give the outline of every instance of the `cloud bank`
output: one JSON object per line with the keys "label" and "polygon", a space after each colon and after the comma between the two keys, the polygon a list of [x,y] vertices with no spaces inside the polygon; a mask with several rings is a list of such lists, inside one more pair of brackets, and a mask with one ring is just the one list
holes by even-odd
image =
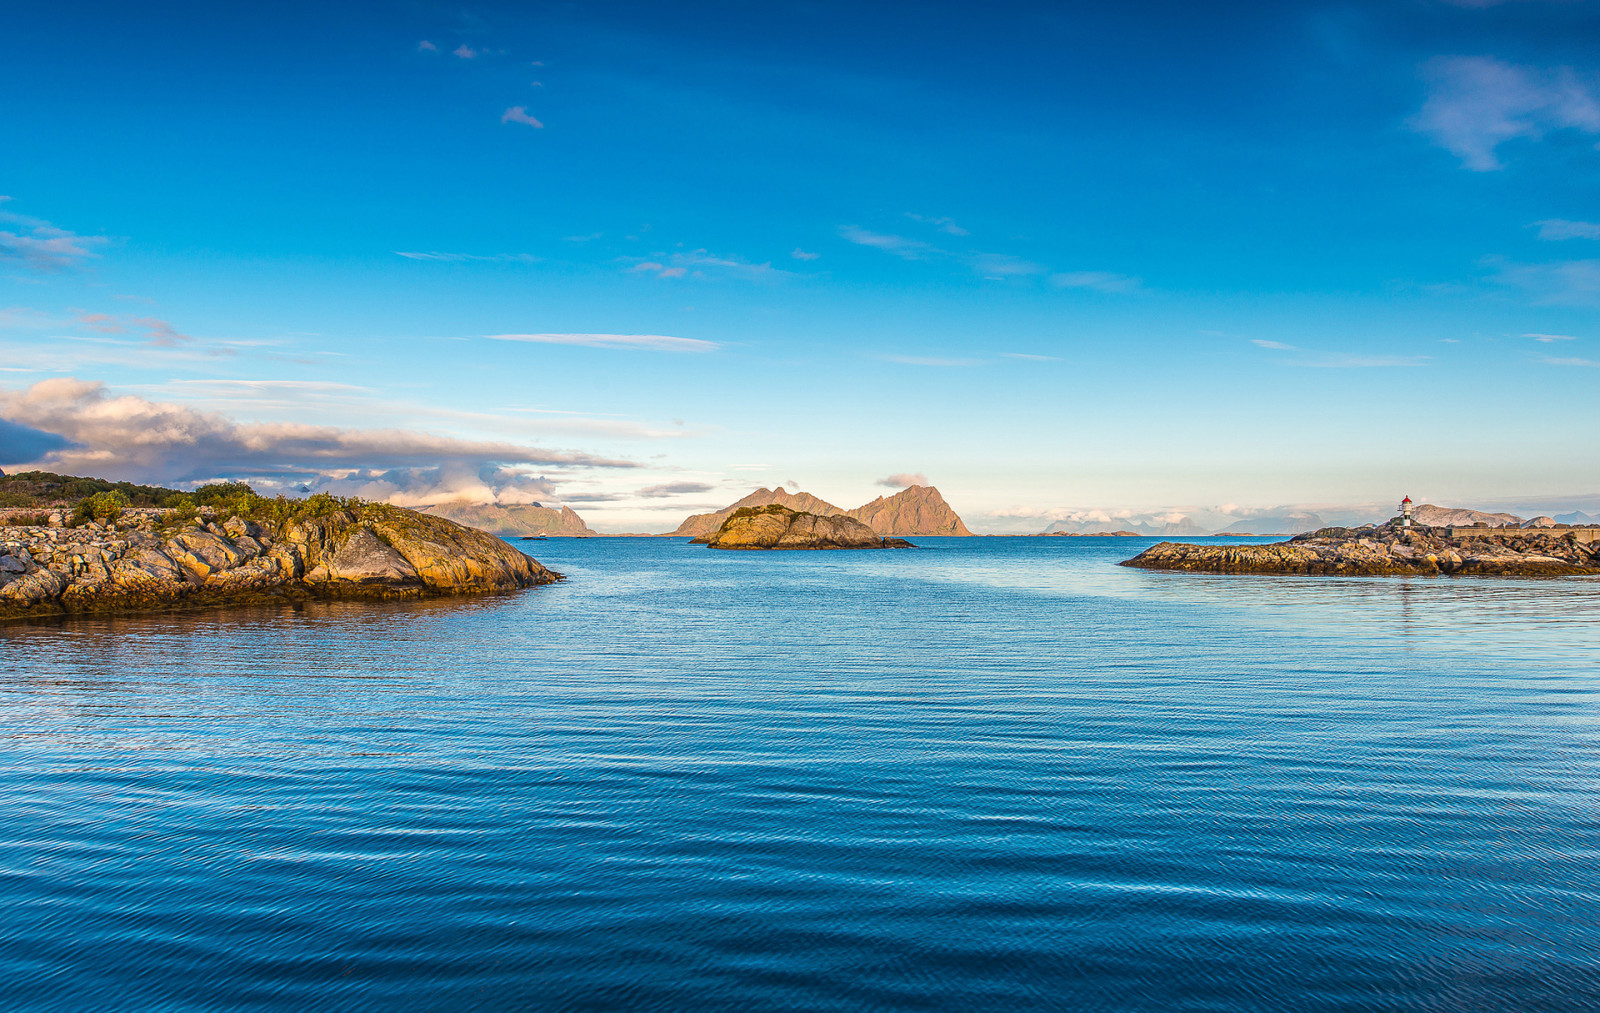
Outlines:
{"label": "cloud bank", "polygon": [[0,229],[0,262],[11,261],[38,272],[53,273],[68,269],[95,255],[94,248],[109,242],[106,237],[80,235],[57,227],[46,221],[5,211],[3,205],[11,197],[0,197],[0,223],[12,224],[16,229]]}
{"label": "cloud bank", "polygon": [[900,473],[890,475],[877,481],[877,485],[891,488],[900,489],[912,486],[927,486],[931,484],[926,475],[919,473]]}
{"label": "cloud bank", "polygon": [[435,495],[441,483],[465,486],[467,475],[486,485],[483,475],[500,476],[500,488],[513,488],[504,466],[521,465],[567,468],[634,468],[635,462],[500,442],[465,440],[406,430],[354,430],[297,423],[244,423],[186,405],[108,394],[103,384],[68,377],[42,381],[22,390],[0,390],[0,421],[63,442],[46,447],[33,438],[41,453],[25,463],[49,470],[131,481],[186,484],[225,479],[262,481],[270,488],[304,483],[313,487],[352,490],[364,482],[387,492],[376,497]]}

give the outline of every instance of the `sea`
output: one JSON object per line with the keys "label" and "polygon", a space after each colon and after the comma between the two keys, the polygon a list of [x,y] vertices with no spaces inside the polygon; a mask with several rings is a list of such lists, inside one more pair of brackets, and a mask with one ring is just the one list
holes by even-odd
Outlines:
{"label": "sea", "polygon": [[1152,539],[918,538],[915,550],[724,553],[670,539],[560,539],[516,543],[569,579],[515,594],[418,602],[328,602],[0,625],[0,1007],[9,1010],[1113,1011],[1600,1010],[1600,583],[1590,579],[1342,578],[1148,572],[1116,566]]}

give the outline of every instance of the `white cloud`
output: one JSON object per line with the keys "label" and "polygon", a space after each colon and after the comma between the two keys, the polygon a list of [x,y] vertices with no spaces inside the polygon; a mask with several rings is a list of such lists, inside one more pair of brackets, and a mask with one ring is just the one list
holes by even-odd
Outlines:
{"label": "white cloud", "polygon": [[1142,287],[1142,279],[1135,277],[1101,271],[1079,271],[1058,273],[1051,276],[1050,282],[1058,288],[1084,288],[1107,293],[1127,294],[1140,291]]}
{"label": "white cloud", "polygon": [[1061,361],[1059,357],[1055,356],[1027,353],[1000,353],[1002,357],[1030,361]]}
{"label": "white cloud", "polygon": [[805,261],[812,261],[819,258],[821,254],[804,251],[802,248],[797,247],[790,255],[795,259]]}
{"label": "white cloud", "polygon": [[504,334],[486,336],[491,340],[580,346],[615,349],[638,349],[690,353],[710,353],[721,347],[718,343],[706,340],[658,335],[637,335],[578,333],[539,333],[535,334]]}
{"label": "white cloud", "polygon": [[463,43],[454,50],[452,50],[452,54],[462,59],[475,59],[480,54],[464,43]]}
{"label": "white cloud", "polygon": [[878,480],[875,484],[890,488],[900,489],[912,486],[927,486],[932,485],[926,475],[921,473],[897,473]]}
{"label": "white cloud", "polygon": [[1252,339],[1251,343],[1260,347],[1273,350],[1288,351],[1299,351],[1298,347],[1288,344],[1276,341],[1260,339]]}
{"label": "white cloud", "polygon": [[1488,57],[1447,56],[1435,58],[1424,65],[1423,74],[1429,85],[1429,96],[1409,125],[1461,158],[1464,165],[1475,172],[1502,169],[1496,150],[1500,144],[1516,138],[1539,139],[1551,130],[1576,129],[1591,133],[1600,132],[1600,106],[1588,85],[1567,68],[1551,70],[1516,66]]}
{"label": "white cloud", "polygon": [[1577,340],[1574,336],[1566,335],[1539,333],[1527,333],[1520,336],[1527,338],[1531,338],[1541,343],[1552,343],[1560,341],[1568,341]]}
{"label": "white cloud", "polygon": [[1538,239],[1554,241],[1573,239],[1600,239],[1600,223],[1554,219],[1548,219],[1532,223],[1539,227]]}
{"label": "white cloud", "polygon": [[224,478],[266,479],[279,481],[342,478],[350,473],[515,464],[560,467],[633,468],[633,462],[494,441],[472,441],[407,430],[355,430],[299,423],[247,423],[188,405],[109,395],[102,384],[69,377],[44,380],[22,390],[0,390],[0,418],[72,441],[77,446],[53,451],[34,463],[41,468],[69,473],[151,482],[198,482]]}
{"label": "white cloud", "polygon": [[427,40],[421,40],[418,45],[418,51],[438,52],[438,46],[432,42]]}
{"label": "white cloud", "polygon": [[506,109],[501,118],[501,123],[516,123],[528,125],[535,128],[543,128],[544,124],[529,114],[525,106],[516,106]]}

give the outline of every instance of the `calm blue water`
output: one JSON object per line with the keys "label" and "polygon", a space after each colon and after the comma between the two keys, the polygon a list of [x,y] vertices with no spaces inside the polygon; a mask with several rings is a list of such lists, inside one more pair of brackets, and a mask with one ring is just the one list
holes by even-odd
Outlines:
{"label": "calm blue water", "polygon": [[1150,542],[1131,539],[926,539],[916,552],[724,554],[661,539],[527,542],[570,582],[511,596],[417,604],[333,604],[0,628],[0,1006],[17,1009],[1082,1010],[1600,1010],[1600,582],[1236,577],[1147,573],[1112,565]]}

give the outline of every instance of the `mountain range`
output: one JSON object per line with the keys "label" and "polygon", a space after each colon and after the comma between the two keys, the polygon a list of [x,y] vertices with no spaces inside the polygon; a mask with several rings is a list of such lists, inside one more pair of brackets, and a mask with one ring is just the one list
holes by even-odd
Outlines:
{"label": "mountain range", "polygon": [[844,515],[859,520],[881,536],[903,537],[910,536],[971,536],[965,524],[933,486],[913,485],[891,496],[878,498],[860,507],[845,510],[808,493],[798,491],[790,493],[781,486],[774,489],[761,488],[733,504],[713,513],[690,515],[670,536],[700,537],[716,531],[730,514],[743,507],[758,507],[776,504],[795,510],[822,516]]}

